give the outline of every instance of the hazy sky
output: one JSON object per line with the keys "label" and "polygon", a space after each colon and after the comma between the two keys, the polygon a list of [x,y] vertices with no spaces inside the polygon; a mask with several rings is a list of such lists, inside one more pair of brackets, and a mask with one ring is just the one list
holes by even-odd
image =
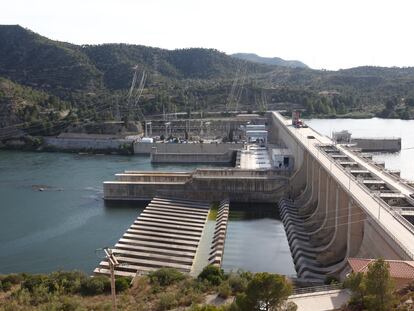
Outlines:
{"label": "hazy sky", "polygon": [[313,68],[337,69],[365,65],[392,66],[414,66],[414,0],[257,0],[253,1],[235,0],[52,0],[18,0],[8,1],[2,0],[0,15],[0,24],[19,24],[50,38],[80,44],[93,44],[113,42],[121,42],[147,45],[171,49],[189,47],[204,47],[215,48],[226,53],[243,52],[251,52],[264,56],[276,56],[284,58],[301,60]]}

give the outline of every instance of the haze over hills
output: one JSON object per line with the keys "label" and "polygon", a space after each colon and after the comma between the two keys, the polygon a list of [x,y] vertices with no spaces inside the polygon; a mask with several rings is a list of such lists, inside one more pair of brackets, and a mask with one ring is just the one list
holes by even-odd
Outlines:
{"label": "haze over hills", "polygon": [[295,60],[285,60],[281,58],[277,57],[263,57],[256,55],[258,54],[250,53],[234,53],[236,54],[231,54],[231,56],[236,58],[245,60],[257,63],[260,63],[269,65],[282,66],[296,68],[309,68],[307,65],[302,62]]}
{"label": "haze over hills", "polygon": [[138,82],[145,71],[147,77],[144,90],[139,100],[139,108],[146,115],[177,111],[223,111],[227,109],[262,110],[279,108],[278,102],[291,103],[306,109],[309,115],[376,115],[386,117],[414,118],[414,68],[361,67],[335,71],[314,70],[301,63],[281,62],[285,65],[274,65],[278,60],[253,57],[256,61],[240,59],[213,49],[196,48],[169,50],[138,45],[125,44],[77,45],[51,40],[17,25],[2,25],[0,29],[0,128],[18,123],[33,124],[52,123],[64,119],[70,122],[86,120],[113,120],[117,115],[121,117],[137,118],[137,109],[128,104],[127,98],[132,78],[137,67]]}

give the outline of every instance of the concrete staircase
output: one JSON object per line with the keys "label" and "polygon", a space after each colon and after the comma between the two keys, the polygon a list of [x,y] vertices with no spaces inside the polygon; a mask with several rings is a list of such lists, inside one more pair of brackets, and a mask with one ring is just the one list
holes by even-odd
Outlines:
{"label": "concrete staircase", "polygon": [[[112,250],[120,264],[115,269],[115,275],[122,276],[134,276],[141,273],[146,273],[164,267],[174,268],[187,273],[191,271],[193,263],[209,212],[210,204],[204,202],[156,197],[148,205],[124,234]],[[94,271],[95,274],[110,274],[108,261],[104,259]]]}

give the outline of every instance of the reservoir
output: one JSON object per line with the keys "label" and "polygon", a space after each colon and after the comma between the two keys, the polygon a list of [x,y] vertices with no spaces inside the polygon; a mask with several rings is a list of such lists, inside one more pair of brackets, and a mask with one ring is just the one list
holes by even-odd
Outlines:
{"label": "reservoir", "polygon": [[[90,273],[100,260],[95,254],[95,249],[106,246],[113,246],[145,206],[138,203],[129,203],[106,205],[102,199],[102,181],[113,179],[114,174],[126,170],[153,170],[188,171],[201,166],[193,164],[179,165],[152,165],[149,157],[136,156],[84,155],[57,153],[47,153],[0,151],[0,273],[21,272],[47,272],[59,269],[77,269]],[[223,264],[224,270],[236,270],[240,268],[245,270],[275,272],[291,275],[295,273],[282,224],[275,213],[275,207],[259,206],[253,211],[247,206],[232,205],[230,215]],[[374,119],[364,120],[340,119],[313,119],[306,122],[324,135],[330,136],[332,131],[347,129],[351,131],[354,137],[381,137],[397,136],[402,137],[402,149],[400,153],[386,154],[376,154],[374,159],[385,161],[387,168],[400,169],[403,178],[414,179],[414,167],[411,162],[414,157],[414,121]]]}

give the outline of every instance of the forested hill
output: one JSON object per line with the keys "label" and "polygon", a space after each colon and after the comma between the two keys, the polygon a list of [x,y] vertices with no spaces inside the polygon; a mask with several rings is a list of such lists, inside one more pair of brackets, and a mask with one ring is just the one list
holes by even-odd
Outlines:
{"label": "forested hill", "polygon": [[285,60],[281,58],[277,57],[263,57],[256,55],[258,54],[250,53],[234,53],[236,54],[231,54],[232,57],[249,61],[259,63],[270,65],[289,67],[296,68],[308,68],[308,66],[302,62],[295,60]]}
{"label": "forested hill", "polygon": [[113,89],[122,89],[130,87],[132,67],[137,66],[150,72],[156,72],[165,78],[184,79],[228,78],[233,76],[235,71],[242,66],[250,73],[260,73],[272,70],[267,66],[238,60],[216,50],[198,48],[178,50],[168,50],[137,45],[119,44],[111,44],[79,46],[63,42],[53,41],[17,25],[0,26],[0,75],[4,76],[20,83],[53,90],[59,88],[68,90],[108,88]]}
{"label": "forested hill", "polygon": [[136,67],[139,81],[145,70],[147,79],[138,105],[145,115],[178,111],[224,111],[228,109],[260,110],[297,107],[305,108],[310,116],[334,116],[338,115],[357,116],[375,115],[385,117],[414,118],[414,68],[361,67],[336,71],[315,70],[302,66],[289,67],[266,64],[239,59],[213,49],[196,48],[173,50],[126,44],[78,45],[51,40],[17,25],[0,25],[0,95],[1,127],[17,123],[46,125],[55,120],[69,122],[89,120],[112,120],[116,118],[137,118],[137,108],[128,104],[127,98],[133,75]]}

